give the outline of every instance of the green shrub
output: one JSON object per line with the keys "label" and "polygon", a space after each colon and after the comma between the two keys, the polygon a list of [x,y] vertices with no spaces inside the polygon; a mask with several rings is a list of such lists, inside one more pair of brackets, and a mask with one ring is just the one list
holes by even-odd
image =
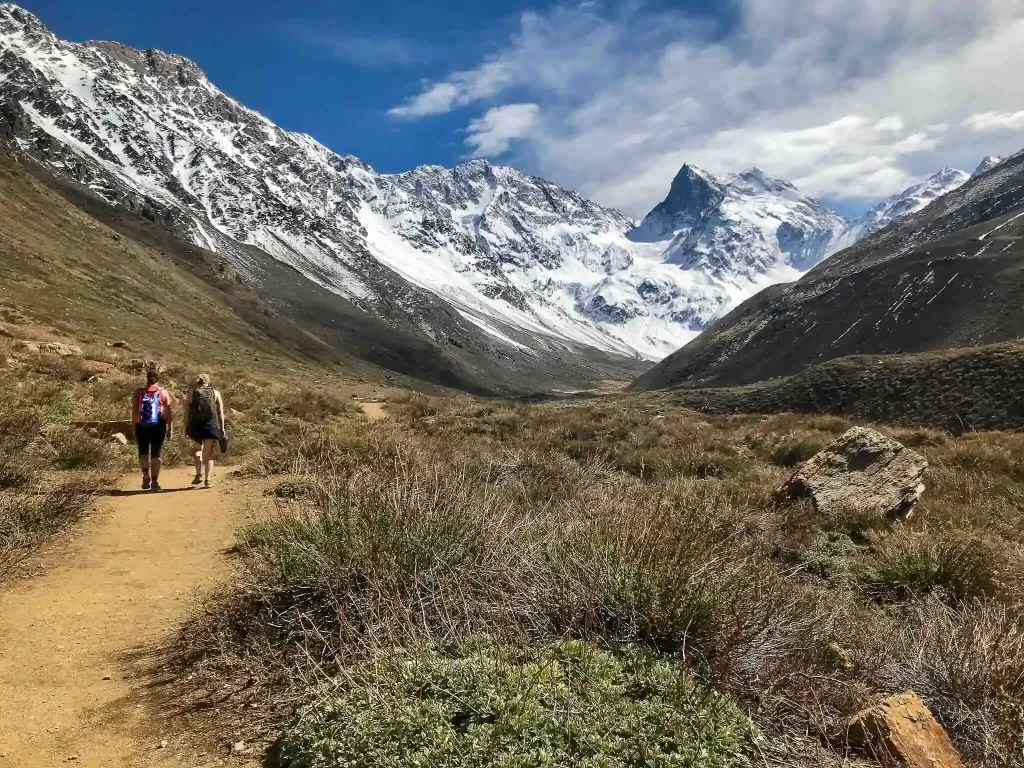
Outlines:
{"label": "green shrub", "polygon": [[879,601],[898,601],[939,592],[956,602],[976,597],[992,596],[1001,593],[1016,576],[1010,567],[1011,562],[1003,546],[969,531],[917,532],[901,529],[887,536],[859,577],[867,594]]}
{"label": "green shrub", "polygon": [[278,498],[287,499],[303,499],[312,497],[316,490],[316,486],[310,480],[297,480],[293,479],[280,481],[272,488],[270,494]]}
{"label": "green shrub", "polygon": [[641,766],[700,766],[704,768],[737,768],[749,766],[759,735],[738,708],[699,681],[685,666],[633,648],[614,653],[584,642],[566,641],[542,647],[505,647],[479,639],[448,654],[432,646],[403,652],[352,671],[341,693],[308,710],[282,738],[276,753],[281,768],[326,768],[336,766],[444,766],[448,768],[488,766],[582,768]]}
{"label": "green shrub", "polygon": [[794,467],[811,459],[825,447],[825,443],[815,439],[806,438],[797,440],[789,440],[778,445],[772,453],[771,460],[776,465],[787,468]]}

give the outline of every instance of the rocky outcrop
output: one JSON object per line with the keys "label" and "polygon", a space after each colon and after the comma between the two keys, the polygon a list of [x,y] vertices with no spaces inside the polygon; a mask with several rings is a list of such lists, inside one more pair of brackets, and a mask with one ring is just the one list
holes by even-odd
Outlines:
{"label": "rocky outcrop", "polygon": [[872,429],[855,426],[797,470],[779,492],[783,499],[811,498],[818,513],[830,516],[853,510],[860,514],[892,519],[903,518],[909,515],[924,489],[923,477],[929,463],[923,456]]}
{"label": "rocky outcrop", "polygon": [[878,705],[857,714],[849,723],[848,736],[850,744],[867,752],[885,768],[963,768],[962,760],[943,727],[938,723],[922,700],[913,691],[888,698]]}

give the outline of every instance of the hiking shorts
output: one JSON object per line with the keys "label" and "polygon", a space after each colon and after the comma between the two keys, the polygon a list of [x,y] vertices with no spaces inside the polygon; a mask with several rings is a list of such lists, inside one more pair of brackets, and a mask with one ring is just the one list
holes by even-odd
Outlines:
{"label": "hiking shorts", "polygon": [[160,458],[162,448],[166,438],[167,424],[162,421],[153,425],[136,424],[135,434],[139,455],[154,458]]}

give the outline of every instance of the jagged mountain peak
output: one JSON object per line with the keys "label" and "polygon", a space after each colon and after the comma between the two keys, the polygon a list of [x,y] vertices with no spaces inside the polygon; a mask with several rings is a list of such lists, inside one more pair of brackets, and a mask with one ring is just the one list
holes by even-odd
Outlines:
{"label": "jagged mountain peak", "polygon": [[84,46],[95,49],[128,66],[141,76],[152,75],[163,78],[168,78],[180,87],[209,85],[209,81],[199,66],[191,60],[181,55],[167,53],[157,49],[139,50],[118,42],[94,40],[85,42]]}
{"label": "jagged mountain peak", "polygon": [[972,176],[978,176],[988,172],[997,166],[1003,163],[1006,158],[999,156],[991,155],[984,158],[975,170]]}
{"label": "jagged mountain peak", "polygon": [[738,187],[744,192],[750,194],[772,193],[801,195],[792,183],[772,176],[759,167],[755,166],[727,178],[728,183]]}
{"label": "jagged mountain peak", "polygon": [[721,178],[688,164],[680,169],[665,200],[657,206],[630,235],[632,240],[642,243],[668,242],[665,260],[686,269],[696,269],[723,280],[739,279],[754,281],[789,278],[817,263],[832,240],[846,226],[842,217],[811,198],[804,196],[789,182],[776,179],[757,167]]}
{"label": "jagged mountain peak", "polygon": [[45,31],[49,31],[40,19],[29,11],[16,4],[10,3],[0,3],[0,29],[7,27],[11,27],[37,29]]}

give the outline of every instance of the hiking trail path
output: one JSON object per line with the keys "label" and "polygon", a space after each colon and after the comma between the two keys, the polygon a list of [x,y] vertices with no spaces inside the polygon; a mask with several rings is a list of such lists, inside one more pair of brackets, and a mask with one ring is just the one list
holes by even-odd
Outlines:
{"label": "hiking trail path", "polygon": [[219,472],[213,489],[191,488],[192,467],[164,470],[161,493],[140,492],[137,475],[124,479],[120,489],[97,501],[98,510],[72,532],[49,543],[35,560],[34,575],[0,586],[0,768],[55,768],[66,765],[87,768],[197,768],[220,765],[255,766],[257,757],[230,755],[231,733],[216,742],[203,744],[188,728],[187,716],[170,717],[157,705],[162,685],[154,655],[174,637],[198,596],[229,576],[231,565],[227,549],[233,545],[235,531],[252,511],[262,487]]}
{"label": "hiking trail path", "polygon": [[[203,735],[189,726],[188,715],[170,713],[162,696],[166,675],[161,676],[161,650],[168,647],[199,598],[231,575],[230,551],[238,528],[260,512],[264,483],[234,478],[228,469],[218,470],[213,489],[190,486],[194,470],[189,466],[163,470],[160,494],[140,491],[138,474],[123,478],[119,488],[96,500],[96,511],[67,534],[51,540],[32,561],[32,575],[0,586],[0,768],[203,768],[221,765],[248,767],[259,765],[260,754],[231,755],[232,734]],[[359,403],[369,422],[387,418],[383,402]]]}

